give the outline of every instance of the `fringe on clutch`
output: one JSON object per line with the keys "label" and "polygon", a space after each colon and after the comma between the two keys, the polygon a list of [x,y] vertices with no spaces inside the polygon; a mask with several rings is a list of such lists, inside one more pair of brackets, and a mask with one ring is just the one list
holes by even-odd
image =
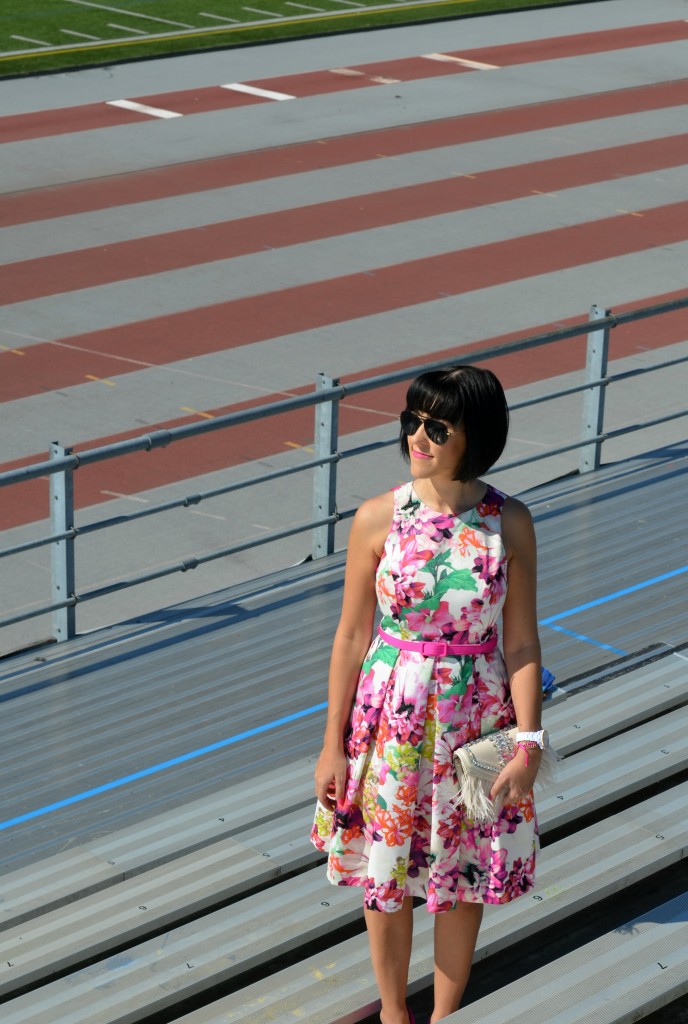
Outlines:
{"label": "fringe on clutch", "polygon": [[[498,795],[494,801],[490,800],[489,793],[497,777],[514,755],[517,727],[510,727],[468,742],[454,752],[454,763],[458,785],[457,801],[463,803],[470,817],[479,822],[494,822],[503,807],[505,791]],[[543,753],[536,781],[536,785],[548,785],[555,780],[557,765],[560,759],[554,750],[548,746]]]}

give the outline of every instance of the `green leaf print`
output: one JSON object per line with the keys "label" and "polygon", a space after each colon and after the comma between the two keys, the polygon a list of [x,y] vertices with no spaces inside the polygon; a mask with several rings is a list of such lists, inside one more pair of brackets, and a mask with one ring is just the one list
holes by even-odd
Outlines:
{"label": "green leaf print", "polygon": [[443,599],[447,593],[455,590],[477,592],[478,588],[474,575],[468,568],[454,569],[446,563],[451,553],[446,553],[429,560],[424,569],[433,573],[436,582],[431,589],[431,594],[408,608],[400,608],[400,618],[405,618],[410,611],[416,613],[423,610],[432,611],[438,610]]}
{"label": "green leaf print", "polygon": [[384,643],[373,652],[372,656],[363,663],[362,670],[366,675],[376,663],[382,663],[394,666],[398,657],[399,650],[391,645]]}
{"label": "green leaf print", "polygon": [[390,873],[391,877],[395,879],[399,888],[403,888],[406,881],[408,870],[408,861],[401,857],[397,857],[395,864]]}
{"label": "green leaf print", "polygon": [[477,592],[478,588],[475,578],[471,571],[467,568],[463,568],[458,570],[453,570],[442,576],[438,581],[435,589],[435,593],[439,592],[443,594],[451,590],[464,590]]}
{"label": "green leaf print", "polygon": [[430,721],[426,722],[424,740],[422,748],[421,755],[424,759],[432,764],[434,760],[434,754],[436,743],[437,734],[439,730],[438,722],[434,719]]}
{"label": "green leaf print", "polygon": [[387,806],[388,806],[386,801],[382,795],[378,794],[376,804],[377,802],[377,806],[383,810],[387,810]]}
{"label": "green leaf print", "polygon": [[389,766],[388,772],[398,780],[403,780],[407,774],[415,772],[417,769],[419,754],[416,748],[409,743],[399,743],[401,744],[391,745],[386,752],[386,759]]}
{"label": "green leaf print", "polygon": [[473,674],[473,665],[470,660],[466,660],[460,663],[460,671],[458,679],[454,678],[451,688],[446,692],[452,695],[461,695],[465,693]]}
{"label": "green leaf print", "polygon": [[370,660],[371,661],[371,665],[380,662],[394,666],[398,657],[398,648],[395,647],[387,643],[384,643],[378,647]]}

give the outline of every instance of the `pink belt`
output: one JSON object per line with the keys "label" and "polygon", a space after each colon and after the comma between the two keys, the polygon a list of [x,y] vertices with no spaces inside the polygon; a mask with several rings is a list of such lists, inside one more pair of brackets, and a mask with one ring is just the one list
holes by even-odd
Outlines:
{"label": "pink belt", "polygon": [[418,641],[401,639],[384,631],[382,627],[378,627],[378,634],[386,642],[399,649],[417,652],[429,657],[459,656],[463,655],[472,656],[491,652],[496,648],[498,641],[497,635],[493,634],[489,639],[477,644],[469,644],[449,643],[445,641]]}

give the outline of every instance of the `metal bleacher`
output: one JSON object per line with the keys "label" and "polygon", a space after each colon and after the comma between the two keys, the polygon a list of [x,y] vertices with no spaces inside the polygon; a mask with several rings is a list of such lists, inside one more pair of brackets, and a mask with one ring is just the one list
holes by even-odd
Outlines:
{"label": "metal bleacher", "polygon": [[[327,650],[341,595],[342,557],[336,557],[53,648],[7,661],[0,682],[0,752],[10,784],[0,894],[0,1018],[4,1024],[85,1024],[271,1022],[326,1024],[375,1020],[376,998],[357,891],[330,887],[307,836],[313,811],[312,769],[321,736]],[[537,523],[542,565],[541,617],[545,662],[557,673],[557,688],[544,717],[562,758],[558,780],[537,799],[543,844],[536,891],[510,904],[487,908],[475,958],[479,966],[510,957],[553,929],[573,934],[606,900],[620,900],[623,923],[586,937],[564,955],[546,958],[521,980],[507,980],[448,1019],[459,1024],[504,1024],[518,1020],[596,1024],[637,1021],[688,993],[686,852],[688,848],[688,697],[683,568],[688,562],[687,517],[677,496],[684,490],[688,457],[674,450],[603,469],[591,481],[571,477],[526,495]],[[432,977],[432,915],[417,907],[410,995],[420,1008]],[[92,788],[71,801],[60,781],[63,767],[80,761]],[[662,877],[674,878],[674,889],[638,912],[633,893]],[[42,809],[33,816],[16,813],[20,806]],[[282,723],[270,731],[256,732],[265,721]],[[304,622],[313,641],[303,649]]]}

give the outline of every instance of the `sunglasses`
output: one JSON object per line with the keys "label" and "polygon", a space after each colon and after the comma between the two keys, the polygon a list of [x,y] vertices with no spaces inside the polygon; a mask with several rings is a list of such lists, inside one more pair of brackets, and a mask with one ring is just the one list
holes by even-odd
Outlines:
{"label": "sunglasses", "polygon": [[445,426],[442,422],[429,418],[423,418],[408,410],[404,410],[399,416],[402,433],[409,437],[416,433],[422,425],[429,440],[433,443],[441,446],[445,444],[450,437],[456,433]]}

